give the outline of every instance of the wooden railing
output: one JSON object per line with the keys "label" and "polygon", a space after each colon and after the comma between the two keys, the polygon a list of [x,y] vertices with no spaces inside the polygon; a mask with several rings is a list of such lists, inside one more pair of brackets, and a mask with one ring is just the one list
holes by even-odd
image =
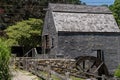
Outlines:
{"label": "wooden railing", "polygon": [[[37,59],[34,57],[22,57],[17,60],[18,64],[18,67],[22,69],[26,70],[34,74],[43,80],[52,80],[52,75],[53,75],[62,80],[73,80],[69,77],[72,76],[79,77],[83,77],[79,75],[75,75],[71,73],[70,74],[70,69],[67,69],[65,73],[64,74],[64,75],[57,72],[52,69],[52,68],[56,67],[54,68],[62,68],[64,67],[60,67],[47,64],[43,64],[39,63],[39,59]],[[110,78],[107,77],[103,75],[101,76],[96,76],[96,78],[101,78],[103,80],[120,80],[116,78],[115,77],[110,79]],[[24,55],[27,56],[28,55],[30,51],[27,51],[29,52]],[[33,52],[37,53],[37,51],[33,51]],[[92,78],[88,80],[94,80]],[[44,74],[41,73],[46,73]]]}
{"label": "wooden railing", "polygon": [[[70,73],[68,72],[65,73],[65,75],[62,75],[52,70],[50,65],[48,65],[45,67],[42,65],[38,65],[38,63],[37,59],[25,58],[19,60],[21,60],[21,61],[18,67],[22,69],[24,69],[31,72],[32,73],[36,75],[40,78],[44,80],[51,80],[52,79],[52,75],[53,75],[62,80],[72,80],[68,77],[70,77]],[[42,73],[44,72],[48,75],[47,76],[40,74]],[[22,65],[21,66],[21,64],[22,64]]]}

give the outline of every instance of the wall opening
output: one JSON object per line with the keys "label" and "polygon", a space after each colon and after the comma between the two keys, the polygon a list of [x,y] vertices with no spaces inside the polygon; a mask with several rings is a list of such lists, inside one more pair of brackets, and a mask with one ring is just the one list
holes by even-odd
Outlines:
{"label": "wall opening", "polygon": [[94,56],[98,58],[103,61],[104,61],[104,51],[100,49],[96,49],[98,50],[93,50],[92,56]]}
{"label": "wall opening", "polygon": [[49,53],[50,49],[50,42],[49,35],[44,35],[43,38],[43,48],[44,52],[42,53],[46,54]]}
{"label": "wall opening", "polygon": [[98,51],[97,49],[97,58],[102,59],[100,60],[104,61],[104,51],[99,49]]}

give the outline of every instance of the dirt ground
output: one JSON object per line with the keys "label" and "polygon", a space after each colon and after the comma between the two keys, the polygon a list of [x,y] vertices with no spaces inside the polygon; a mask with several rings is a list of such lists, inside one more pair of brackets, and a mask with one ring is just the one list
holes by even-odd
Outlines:
{"label": "dirt ground", "polygon": [[11,70],[12,74],[12,80],[39,80],[38,77],[26,71],[16,69],[14,70],[15,69]]}

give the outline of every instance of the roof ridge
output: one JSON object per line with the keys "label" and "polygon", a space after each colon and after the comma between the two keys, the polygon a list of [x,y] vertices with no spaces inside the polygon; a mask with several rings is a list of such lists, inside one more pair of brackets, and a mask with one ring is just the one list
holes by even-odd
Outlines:
{"label": "roof ridge", "polygon": [[68,12],[81,12],[79,13],[84,12],[89,12],[92,13],[90,12],[97,13],[106,13],[111,14],[112,13],[109,9],[108,7],[104,6],[88,5],[83,5],[69,4],[64,4],[56,3],[58,4],[50,3],[49,2],[49,7],[53,10],[51,11],[56,11],[60,12],[58,11],[63,12],[61,11],[65,12],[63,11]]}
{"label": "roof ridge", "polygon": [[82,6],[86,6],[99,7],[105,7],[107,6],[95,5],[89,5],[77,4],[70,4],[58,3],[49,3],[49,5],[69,5]]}

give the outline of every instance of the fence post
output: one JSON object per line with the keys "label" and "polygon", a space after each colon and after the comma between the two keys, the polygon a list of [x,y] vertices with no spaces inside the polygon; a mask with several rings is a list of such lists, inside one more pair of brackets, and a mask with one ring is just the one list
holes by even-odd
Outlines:
{"label": "fence post", "polygon": [[68,72],[65,73],[66,79],[64,80],[71,80],[70,77],[70,73]]}
{"label": "fence post", "polygon": [[113,80],[118,80],[117,77],[114,77]]}
{"label": "fence post", "polygon": [[105,75],[102,75],[102,80],[105,80]]}
{"label": "fence post", "polygon": [[51,75],[51,66],[49,65],[47,66],[48,76],[47,74],[48,79],[46,80],[52,80]]}
{"label": "fence post", "polygon": [[[25,63],[22,58],[19,58],[19,68],[25,69],[24,68],[26,67],[24,65]],[[22,64],[22,65],[21,66],[21,64]]]}
{"label": "fence post", "polygon": [[26,68],[26,59],[23,58],[22,62],[23,66],[23,70],[27,69]]}
{"label": "fence post", "polygon": [[34,57],[34,67],[35,73],[39,72],[37,71],[37,67],[38,67],[36,59]]}
{"label": "fence post", "polygon": [[27,70],[28,66],[27,57],[25,60],[25,70]]}
{"label": "fence post", "polygon": [[19,70],[21,65],[20,64],[20,57],[18,62],[18,66]]}

